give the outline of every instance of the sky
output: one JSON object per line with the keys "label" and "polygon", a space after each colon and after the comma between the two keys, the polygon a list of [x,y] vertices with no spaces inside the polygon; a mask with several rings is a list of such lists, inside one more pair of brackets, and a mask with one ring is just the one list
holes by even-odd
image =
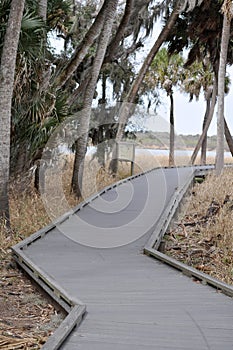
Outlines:
{"label": "sky", "polygon": [[[206,105],[202,94],[197,102],[195,98],[192,102],[189,102],[189,96],[176,91],[174,94],[174,105],[175,127],[177,134],[182,134],[186,135],[191,134],[200,134],[202,129],[203,117],[204,117]],[[227,121],[229,129],[233,134],[233,67],[227,69],[228,73],[229,72],[232,83],[230,87],[230,91],[225,98],[225,117]],[[169,98],[163,93],[163,102],[161,106],[157,110],[158,115],[168,121],[169,119]],[[208,136],[216,135],[217,131],[217,117],[216,119],[217,104],[215,108],[215,113],[209,129]]]}

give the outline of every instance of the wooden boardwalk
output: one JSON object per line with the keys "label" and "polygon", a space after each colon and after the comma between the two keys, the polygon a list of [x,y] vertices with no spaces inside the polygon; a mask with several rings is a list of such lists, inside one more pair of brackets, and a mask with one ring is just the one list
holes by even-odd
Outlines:
{"label": "wooden boardwalk", "polygon": [[[80,325],[73,330],[61,347],[62,350],[140,350],[146,349],[171,350],[233,350],[233,302],[231,298],[211,287],[203,285],[153,258],[143,254],[143,250],[175,191],[184,185],[192,174],[192,169],[188,168],[155,170],[111,189],[95,199],[58,226],[53,228],[40,239],[21,248],[23,256],[31,261],[46,277],[74,299],[80,300],[87,306],[87,311]],[[106,247],[103,243],[106,237]]]}

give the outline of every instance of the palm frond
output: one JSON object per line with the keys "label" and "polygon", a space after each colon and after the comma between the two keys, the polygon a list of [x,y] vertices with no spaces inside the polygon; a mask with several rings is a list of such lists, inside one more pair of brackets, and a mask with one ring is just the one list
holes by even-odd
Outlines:
{"label": "palm frond", "polygon": [[19,44],[19,51],[26,56],[37,59],[41,55],[42,51],[41,51],[45,43],[45,26],[44,22],[41,18],[36,16],[33,12],[25,11],[22,21],[21,32]]}

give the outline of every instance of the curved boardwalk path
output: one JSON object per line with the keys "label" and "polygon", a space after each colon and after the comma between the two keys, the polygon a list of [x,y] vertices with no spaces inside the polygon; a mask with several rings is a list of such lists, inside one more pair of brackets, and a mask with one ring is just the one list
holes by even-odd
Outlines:
{"label": "curved boardwalk path", "polygon": [[[79,327],[76,327],[60,348],[64,350],[149,350],[153,349],[164,350],[233,350],[233,300],[210,286],[205,286],[184,275],[178,271],[150,257],[143,254],[143,249],[155,228],[157,221],[166,207],[175,190],[184,184],[192,173],[192,168],[181,168],[154,170],[110,190],[101,195],[68,219],[53,229],[42,238],[24,248],[23,253],[53,281],[74,298],[81,300],[87,307],[87,312]],[[113,237],[107,238],[108,245],[120,244],[126,240],[128,244],[110,249],[90,247],[78,243],[77,241],[99,246],[107,233]],[[103,237],[98,238],[102,231]],[[118,242],[117,237],[118,232],[120,237]]]}

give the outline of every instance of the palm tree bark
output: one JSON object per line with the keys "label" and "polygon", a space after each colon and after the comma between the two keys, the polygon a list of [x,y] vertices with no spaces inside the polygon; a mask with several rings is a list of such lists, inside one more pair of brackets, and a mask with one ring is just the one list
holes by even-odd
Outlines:
{"label": "palm tree bark", "polygon": [[134,0],[127,0],[126,2],[124,16],[123,16],[115,36],[113,38],[110,43],[108,47],[107,53],[105,58],[104,63],[108,63],[112,61],[121,40],[123,39],[125,31],[129,22],[130,18],[133,8],[134,4]]}
{"label": "palm tree bark", "polygon": [[57,76],[54,82],[54,87],[57,89],[61,89],[70,78],[75,71],[88,53],[88,51],[100,34],[102,29],[106,14],[108,7],[108,1],[105,0],[94,22],[89,29],[81,43],[77,47],[74,52],[71,58],[62,70],[57,73]]}
{"label": "palm tree bark", "polygon": [[224,131],[226,140],[228,144],[228,146],[232,156],[233,156],[233,139],[232,137],[229,129],[225,118],[224,119]]}
{"label": "palm tree bark", "polygon": [[175,141],[175,137],[174,120],[174,102],[173,93],[171,90],[170,95],[170,142],[169,159],[169,166],[174,166],[175,162],[175,151],[174,153],[175,144],[174,146]]}
{"label": "palm tree bark", "polygon": [[[207,146],[207,135],[206,133],[202,143],[201,152],[201,164],[204,165],[206,164],[206,160]],[[210,96],[206,101],[206,110],[203,122],[203,130],[201,131],[204,131],[208,116],[210,112],[210,102],[211,104]]]}
{"label": "palm tree bark", "polygon": [[115,17],[118,1],[119,0],[107,0],[104,2],[108,3],[107,8],[106,14],[99,41],[96,54],[92,68],[91,77],[89,81],[85,92],[83,104],[83,109],[80,114],[79,127],[79,133],[78,138],[75,145],[76,152],[73,172],[72,185],[72,191],[78,198],[82,197],[82,183],[84,167],[84,160],[86,152],[87,146],[89,128],[91,112],[91,108],[97,82],[104,59],[112,31],[113,22]]}
{"label": "palm tree bark", "polygon": [[209,114],[204,128],[196,146],[191,157],[190,163],[193,164],[194,164],[195,161],[199,151],[206,136],[211,122],[213,117],[215,107],[216,103],[217,89],[217,80],[215,76],[215,78],[212,96],[211,100],[211,104]]}
{"label": "palm tree bark", "polygon": [[39,0],[38,7],[38,12],[39,16],[44,20],[45,23],[47,20],[47,6],[48,0]]}
{"label": "palm tree bark", "polygon": [[[225,83],[226,67],[228,47],[230,35],[231,15],[227,13],[225,7],[224,15],[222,33],[221,42],[220,59],[218,77],[218,98],[217,121],[217,144],[215,165],[216,169],[216,175],[220,175],[223,169],[224,165],[224,107],[225,87]],[[229,5],[231,6],[232,1],[225,0],[223,6]],[[229,11],[231,12],[231,7]]]}
{"label": "palm tree bark", "polygon": [[2,52],[0,68],[0,122],[1,126],[0,131],[0,205],[0,218],[5,218],[8,224],[10,224],[9,204],[8,197],[9,170],[10,164],[10,141],[11,119],[11,111],[15,71],[17,52],[20,32],[21,24],[25,2],[25,0],[12,0],[11,3],[10,11]]}

